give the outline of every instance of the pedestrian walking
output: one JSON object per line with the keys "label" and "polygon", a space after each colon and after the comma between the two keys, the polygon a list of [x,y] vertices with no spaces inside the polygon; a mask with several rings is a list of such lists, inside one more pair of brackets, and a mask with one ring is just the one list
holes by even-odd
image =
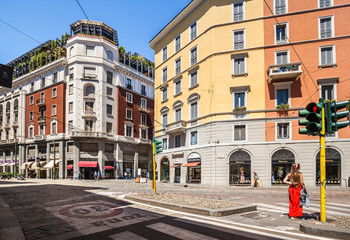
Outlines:
{"label": "pedestrian walking", "polygon": [[253,180],[254,178],[253,186],[256,187],[260,187],[259,183],[258,182],[259,178],[256,172],[254,170],[253,175],[254,173]]}
{"label": "pedestrian walking", "polygon": [[300,169],[300,164],[296,163],[293,163],[291,167],[291,172],[284,178],[283,182],[290,185],[288,190],[289,194],[289,218],[292,219],[303,217],[303,209],[300,203],[301,190],[304,188],[303,175],[297,170]]}
{"label": "pedestrian walking", "polygon": [[79,171],[78,175],[78,179],[81,180],[81,172]]}
{"label": "pedestrian walking", "polygon": [[94,179],[97,180],[98,176],[98,175],[97,171],[94,171]]}
{"label": "pedestrian walking", "polygon": [[100,171],[98,171],[97,176],[97,180],[101,180],[101,175]]}

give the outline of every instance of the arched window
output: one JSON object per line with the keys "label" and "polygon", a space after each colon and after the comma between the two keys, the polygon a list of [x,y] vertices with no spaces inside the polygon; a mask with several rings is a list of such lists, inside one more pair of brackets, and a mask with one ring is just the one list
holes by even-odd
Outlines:
{"label": "arched window", "polygon": [[84,91],[84,96],[88,96],[93,97],[95,93],[95,87],[92,85],[86,85]]}
{"label": "arched window", "polygon": [[[341,157],[340,153],[336,150],[332,148],[326,148],[326,183],[329,184],[340,184],[341,178]],[[316,157],[316,183],[320,184],[320,153],[319,151]]]}
{"label": "arched window", "polygon": [[282,182],[285,177],[290,171],[291,165],[295,162],[295,158],[294,153],[289,150],[285,149],[280,149],[273,154],[271,159],[272,161],[272,166],[271,179],[272,183],[282,183]]}
{"label": "arched window", "polygon": [[74,47],[71,47],[69,51],[69,55],[71,58],[74,54]]}
{"label": "arched window", "polygon": [[251,158],[249,154],[247,152],[240,150],[241,151],[236,151],[232,153],[229,160],[230,170],[229,184],[248,184],[248,186],[251,182]]}

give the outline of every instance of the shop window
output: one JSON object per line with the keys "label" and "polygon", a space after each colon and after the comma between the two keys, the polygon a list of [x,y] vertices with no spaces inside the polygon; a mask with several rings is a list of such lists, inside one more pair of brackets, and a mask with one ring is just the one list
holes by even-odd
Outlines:
{"label": "shop window", "polygon": [[229,179],[229,184],[234,185],[243,185],[245,184],[250,185],[251,183],[251,158],[249,154],[247,152],[243,151],[235,151],[235,152],[231,154],[229,161],[229,169],[230,167],[229,174],[230,172]]}
{"label": "shop window", "polygon": [[293,153],[289,150],[285,149],[280,149],[273,154],[271,159],[272,163],[271,181],[274,185],[275,183],[279,184],[282,184],[282,182],[285,177],[290,171],[291,165],[296,162],[295,161],[295,157]]}
{"label": "shop window", "polygon": [[[341,157],[340,153],[336,150],[331,148],[326,148],[326,184],[333,184],[331,185],[337,184],[341,184],[341,170],[342,172],[341,165]],[[320,184],[320,153],[318,153],[316,157],[316,184]]]}
{"label": "shop window", "polygon": [[175,148],[177,148],[181,147],[181,135],[177,135],[176,137],[175,135]]}

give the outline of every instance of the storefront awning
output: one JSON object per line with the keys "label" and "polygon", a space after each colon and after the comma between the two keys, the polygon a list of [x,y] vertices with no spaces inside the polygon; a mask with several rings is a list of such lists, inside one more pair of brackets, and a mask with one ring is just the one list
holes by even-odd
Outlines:
{"label": "storefront awning", "polygon": [[7,166],[12,166],[16,164],[13,162],[14,163],[11,163]]}
{"label": "storefront awning", "polygon": [[[54,162],[52,159],[49,163],[44,166],[44,168],[53,168],[54,166]],[[56,160],[55,162],[56,166],[61,160]]]}
{"label": "storefront awning", "polygon": [[21,168],[23,171],[26,167],[27,164],[28,166],[28,168],[30,164],[34,162],[26,162],[22,164]]}
{"label": "storefront awning", "polygon": [[5,166],[9,165],[9,163],[5,163],[1,165],[0,166]]}
{"label": "storefront awning", "polygon": [[37,166],[37,163],[32,164],[31,169],[35,169],[44,168],[47,162],[45,161],[41,162],[40,162],[39,166]]}
{"label": "storefront awning", "polygon": [[80,167],[84,167],[97,168],[98,166],[98,162],[96,161],[79,161],[79,162],[78,166]]}
{"label": "storefront awning", "polygon": [[186,164],[182,167],[193,167],[198,165],[202,162],[191,162]]}
{"label": "storefront awning", "polygon": [[74,168],[74,166],[72,165],[68,165],[67,164],[66,169],[70,170]]}
{"label": "storefront awning", "polygon": [[116,169],[112,166],[105,166],[104,169],[107,170],[113,170]]}
{"label": "storefront awning", "polygon": [[172,168],[181,166],[181,163],[177,164],[175,164],[171,166]]}

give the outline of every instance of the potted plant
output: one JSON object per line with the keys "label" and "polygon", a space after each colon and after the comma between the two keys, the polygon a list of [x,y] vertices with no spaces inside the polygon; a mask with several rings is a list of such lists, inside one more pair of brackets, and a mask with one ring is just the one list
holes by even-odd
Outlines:
{"label": "potted plant", "polygon": [[238,113],[236,112],[241,112],[246,111],[246,106],[243,106],[241,107],[238,106],[234,108],[233,111],[233,112]]}
{"label": "potted plant", "polygon": [[289,109],[289,104],[285,104],[281,103],[281,104],[276,106],[276,109],[280,111],[285,111]]}

